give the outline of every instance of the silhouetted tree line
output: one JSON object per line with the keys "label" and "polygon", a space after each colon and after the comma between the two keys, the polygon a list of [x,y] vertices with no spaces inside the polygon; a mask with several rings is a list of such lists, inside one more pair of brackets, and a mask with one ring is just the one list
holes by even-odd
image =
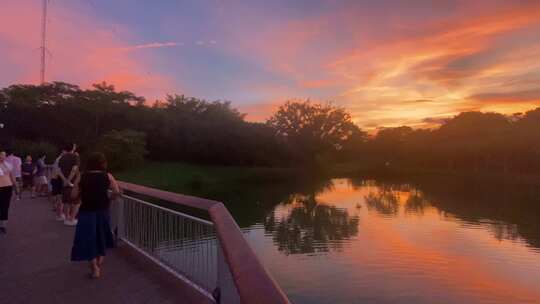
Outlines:
{"label": "silhouetted tree line", "polygon": [[59,82],[55,82],[39,86],[31,85],[13,85],[0,90],[0,122],[4,124],[4,128],[0,130],[0,137],[4,144],[12,143],[17,140],[48,142],[58,146],[71,141],[78,143],[82,151],[92,149],[119,135],[112,132],[127,130],[124,134],[132,134],[132,131],[144,134],[146,157],[157,160],[177,160],[209,164],[262,165],[268,166],[292,164],[286,146],[278,144],[272,130],[264,124],[246,122],[243,115],[231,106],[230,102],[216,101],[212,102],[180,95],[170,95],[163,101],[156,101],[152,106],[146,106],[144,98],[126,91],[117,92],[113,86],[104,83],[96,84],[90,89],[84,90],[75,85]]}
{"label": "silhouetted tree line", "polygon": [[510,116],[494,113],[466,112],[446,121],[438,128],[432,130],[404,127],[380,129],[375,136],[369,136],[353,123],[350,115],[345,109],[329,104],[319,104],[308,101],[289,101],[282,105],[266,123],[246,122],[243,115],[227,101],[210,101],[178,95],[169,95],[162,101],[156,101],[149,107],[144,98],[127,91],[116,91],[114,87],[105,83],[96,84],[90,89],[82,89],[75,85],[61,82],[40,85],[13,85],[0,90],[0,123],[4,124],[0,137],[4,144],[19,140],[50,143],[57,145],[72,141],[79,143],[83,150],[116,140],[112,145],[116,156],[121,151],[123,134],[130,135],[138,145],[136,150],[152,159],[227,165],[288,166],[346,163],[370,169],[397,168],[528,173],[540,172],[540,108],[521,114]]}
{"label": "silhouetted tree line", "polygon": [[[540,107],[525,113],[508,116],[497,113],[464,112],[448,120],[438,128],[430,130],[426,129],[413,129],[405,126],[380,130],[375,136],[363,144],[363,161],[376,168],[395,168],[437,170],[467,172],[488,172],[530,174],[540,173]],[[354,159],[357,155],[354,150],[349,152],[348,159]]]}

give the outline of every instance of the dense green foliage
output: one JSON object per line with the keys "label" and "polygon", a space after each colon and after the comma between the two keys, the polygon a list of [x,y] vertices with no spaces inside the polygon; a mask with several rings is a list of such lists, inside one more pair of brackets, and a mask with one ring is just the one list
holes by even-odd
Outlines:
{"label": "dense green foliage", "polygon": [[287,182],[298,177],[299,172],[295,170],[283,168],[251,167],[217,166],[205,166],[176,162],[158,162],[150,161],[145,163],[142,167],[131,169],[120,173],[119,177],[126,181],[138,183],[161,189],[185,193],[189,193],[200,190],[206,193],[215,189],[221,189],[227,186],[231,191],[234,189],[241,191],[246,185],[272,183],[279,182]]}
{"label": "dense green foliage", "polygon": [[56,82],[40,86],[28,85],[14,85],[0,90],[0,121],[5,125],[0,138],[4,145],[12,143],[17,139],[49,142],[58,146],[70,142],[78,142],[81,152],[95,149],[103,135],[113,130],[124,130],[128,129],[146,134],[146,148],[150,159],[183,161],[212,164],[239,165],[257,165],[272,166],[292,163],[287,152],[287,147],[277,144],[272,129],[261,123],[251,123],[244,121],[244,116],[231,106],[230,102],[208,101],[176,95],[168,96],[164,102],[155,102],[152,107],[143,105],[144,99],[129,92],[118,92],[111,86],[104,83],[95,85],[92,89],[83,90],[74,85]]}
{"label": "dense green foliage", "polygon": [[276,139],[271,129],[260,123],[251,123],[244,121],[244,116],[231,106],[230,102],[222,102],[218,101],[210,102],[194,98],[188,98],[182,95],[167,96],[165,103],[156,103],[154,107],[145,109],[148,114],[140,126],[147,135],[151,158],[161,160],[177,160],[208,164],[247,165],[264,165],[268,166],[282,164],[289,162],[286,147],[276,144]]}
{"label": "dense green foliage", "polygon": [[[151,106],[147,106],[144,99],[130,92],[115,90],[113,86],[102,83],[85,90],[71,84],[56,82],[39,86],[29,85],[13,85],[0,90],[0,122],[6,126],[0,130],[2,144],[13,144],[17,139],[58,145],[68,142],[77,142],[83,151],[103,149],[119,168],[138,162],[144,154],[151,160],[184,162],[219,165],[288,167],[299,166],[346,164],[351,167],[376,170],[392,168],[431,170],[486,172],[536,173],[540,171],[540,108],[522,114],[510,116],[494,113],[466,112],[448,120],[438,128],[430,130],[405,127],[380,129],[375,136],[368,136],[354,124],[346,110],[329,104],[323,105],[306,101],[287,102],[265,123],[246,122],[243,115],[227,101],[209,101],[177,95],[169,95],[162,101],[157,101]],[[120,165],[119,159],[126,160]]]}
{"label": "dense green foliage", "polygon": [[345,109],[328,104],[324,105],[312,103],[309,101],[287,102],[281,106],[273,116],[269,119],[267,123],[274,131],[277,137],[282,139],[296,153],[303,156],[310,163],[320,165],[333,160],[333,157],[341,152],[346,145],[354,138],[361,140],[365,140],[365,134],[353,123],[350,115]]}
{"label": "dense green foliage", "polygon": [[108,161],[110,170],[124,170],[133,167],[139,167],[143,162],[145,154],[147,153],[146,148],[145,134],[143,133],[131,130],[124,130],[120,131],[116,130],[112,130],[102,136],[98,142],[96,150],[104,153]]}
{"label": "dense green foliage", "polygon": [[46,162],[53,162],[58,155],[58,151],[57,147],[49,143],[45,142],[36,142],[25,140],[15,140],[12,145],[13,152],[17,155],[21,156],[23,158],[28,155],[30,155],[35,159],[39,158],[42,155],[46,155]]}

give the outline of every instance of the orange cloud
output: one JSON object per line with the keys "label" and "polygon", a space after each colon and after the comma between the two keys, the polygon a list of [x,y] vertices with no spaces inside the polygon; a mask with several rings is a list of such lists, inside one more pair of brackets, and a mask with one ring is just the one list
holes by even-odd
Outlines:
{"label": "orange cloud", "polygon": [[475,101],[492,104],[501,103],[510,103],[533,102],[540,102],[540,89],[531,89],[533,90],[521,91],[514,91],[498,93],[482,93],[470,96],[473,101]]}
{"label": "orange cloud", "polygon": [[[517,35],[524,35],[518,31],[531,29],[535,32],[540,32],[540,10],[538,5],[524,5],[516,9],[500,11],[492,15],[478,17],[473,20],[451,20],[446,23],[427,25],[431,32],[416,37],[377,43],[351,52],[328,66],[337,76],[350,83],[352,87],[337,99],[347,106],[354,108],[353,115],[360,125],[379,122],[379,125],[392,126],[403,124],[422,126],[424,117],[444,117],[456,114],[459,109],[473,107],[482,111],[488,107],[471,105],[469,96],[481,92],[492,91],[503,83],[528,74],[540,72],[540,53],[530,44],[540,43],[539,38],[530,42],[523,38],[525,46],[518,45],[520,56],[516,56],[514,47],[503,44],[505,39],[510,39]],[[429,99],[434,102],[413,105],[401,103],[401,100]],[[505,112],[514,110],[505,108]],[[531,56],[523,56],[524,52]]]}
{"label": "orange cloud", "polygon": [[[247,56],[290,82],[288,92],[294,92],[296,98],[314,97],[333,100],[351,110],[355,121],[362,126],[397,126],[403,124],[420,127],[429,125],[423,119],[427,117],[438,118],[455,115],[462,109],[489,109],[484,105],[473,104],[468,96],[492,91],[503,84],[525,91],[535,85],[533,78],[527,86],[523,83],[509,85],[510,81],[540,73],[540,6],[538,2],[510,3],[495,5],[489,1],[478,1],[473,4],[462,5],[475,7],[471,12],[455,8],[457,13],[436,19],[421,19],[405,21],[398,18],[381,20],[383,26],[388,26],[389,30],[381,30],[371,22],[379,21],[375,18],[365,21],[369,14],[354,5],[343,4],[324,14],[312,14],[295,19],[268,24],[263,23],[255,35],[249,35],[250,31],[243,31],[228,48],[233,52]],[[406,103],[411,100],[431,100],[431,103]],[[247,8],[242,8],[246,15],[256,15]],[[433,12],[446,8],[433,4]],[[346,36],[345,42],[336,40],[337,36]],[[231,31],[240,25],[232,23]],[[283,98],[274,94],[271,99]]]}
{"label": "orange cloud", "polygon": [[330,87],[335,86],[340,84],[340,82],[334,79],[317,79],[315,80],[304,80],[299,82],[301,86],[308,88],[319,88]]}

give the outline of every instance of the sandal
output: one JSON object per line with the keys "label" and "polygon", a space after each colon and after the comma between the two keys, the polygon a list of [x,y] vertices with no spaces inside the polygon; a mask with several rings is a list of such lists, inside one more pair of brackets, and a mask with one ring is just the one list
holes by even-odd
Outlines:
{"label": "sandal", "polygon": [[95,279],[100,278],[101,274],[101,272],[99,268],[95,268],[97,269],[93,269],[91,274],[91,278]]}
{"label": "sandal", "polygon": [[91,278],[96,279],[100,277],[101,273],[99,266],[98,266],[94,268],[91,264],[90,267],[90,273],[87,275]]}

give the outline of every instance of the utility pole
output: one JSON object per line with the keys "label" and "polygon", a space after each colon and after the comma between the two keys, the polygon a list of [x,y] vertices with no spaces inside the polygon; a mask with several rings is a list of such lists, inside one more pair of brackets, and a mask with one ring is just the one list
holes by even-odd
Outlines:
{"label": "utility pole", "polygon": [[40,47],[41,55],[41,60],[40,81],[40,82],[42,86],[45,82],[46,60],[46,37],[47,15],[47,10],[48,0],[42,0],[42,22],[41,49]]}

